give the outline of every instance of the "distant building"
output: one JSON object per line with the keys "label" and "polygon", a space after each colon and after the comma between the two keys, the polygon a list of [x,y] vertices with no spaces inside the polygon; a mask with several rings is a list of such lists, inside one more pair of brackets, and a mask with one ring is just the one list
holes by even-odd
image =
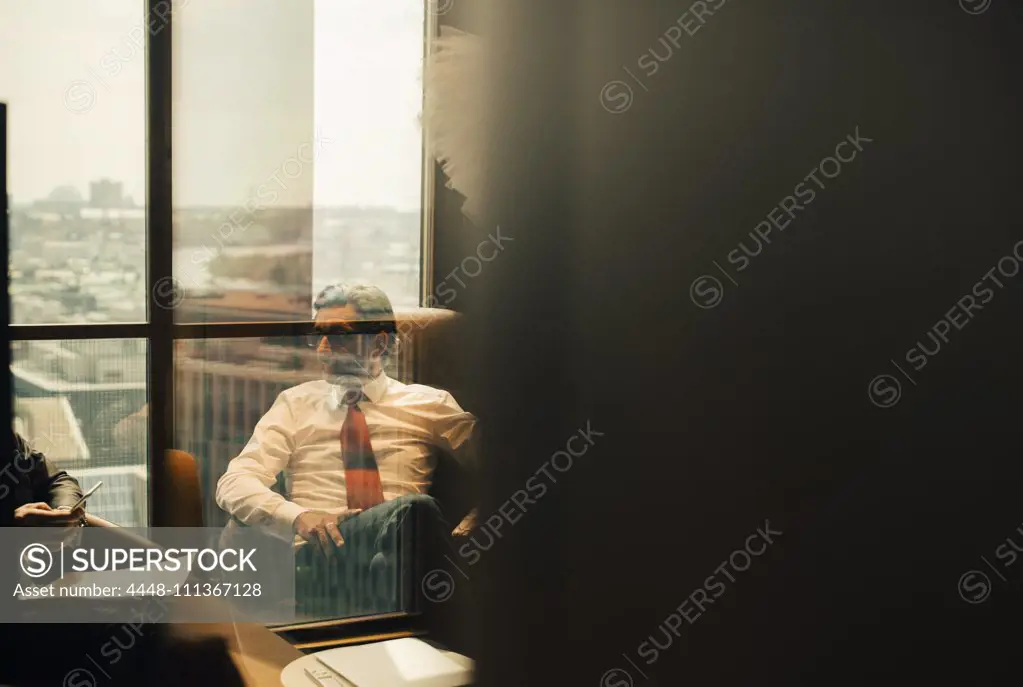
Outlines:
{"label": "distant building", "polygon": [[72,389],[86,385],[105,385],[127,383],[127,388],[144,387],[146,379],[146,341],[141,339],[71,340],[20,342],[12,348],[16,369],[27,379],[36,380],[56,391],[61,388]]}
{"label": "distant building", "polygon": [[87,450],[70,461],[66,469],[94,466],[146,464],[146,454],[136,444],[114,436],[114,429],[121,420],[146,404],[147,387],[145,376],[146,358],[144,340],[127,339],[96,341],[19,341],[13,343],[11,371],[15,398],[26,411],[21,414],[29,422],[34,408],[49,408],[57,400],[65,398]]}
{"label": "distant building", "polygon": [[20,397],[15,399],[15,430],[28,441],[33,449],[42,452],[55,466],[62,467],[89,459],[89,450],[67,397],[61,396],[48,397]]}
{"label": "distant building", "polygon": [[128,207],[123,194],[123,184],[106,179],[102,179],[90,183],[90,193],[89,208],[112,209],[116,209]]}
{"label": "distant building", "polygon": [[82,240],[45,240],[42,245],[43,251],[42,255],[50,265],[65,265],[74,258],[89,258],[97,251],[96,241]]}
{"label": "distant building", "polygon": [[254,322],[311,320],[311,297],[308,293],[276,293],[260,291],[226,290],[210,290],[205,292],[198,290],[190,290],[185,283],[184,299],[178,309],[180,320],[186,322]]}
{"label": "distant building", "polygon": [[71,186],[58,186],[45,199],[34,201],[32,205],[33,210],[44,213],[54,213],[62,216],[67,215],[77,215],[86,204],[79,191]]}

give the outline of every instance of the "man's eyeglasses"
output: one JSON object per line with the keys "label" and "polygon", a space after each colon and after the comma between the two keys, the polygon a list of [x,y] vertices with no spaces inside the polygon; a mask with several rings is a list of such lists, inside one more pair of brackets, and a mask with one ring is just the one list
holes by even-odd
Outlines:
{"label": "man's eyeglasses", "polygon": [[351,348],[360,337],[375,335],[381,331],[379,324],[373,323],[360,323],[356,322],[344,326],[316,327],[313,332],[305,337],[307,346],[315,350],[319,349],[324,339],[326,339],[331,350],[337,350],[341,348]]}

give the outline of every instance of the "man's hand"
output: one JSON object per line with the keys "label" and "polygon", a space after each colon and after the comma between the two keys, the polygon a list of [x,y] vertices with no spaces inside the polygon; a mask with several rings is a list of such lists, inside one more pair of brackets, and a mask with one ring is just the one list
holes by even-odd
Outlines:
{"label": "man's hand", "polygon": [[477,510],[473,509],[456,527],[452,532],[452,536],[466,536],[476,527]]}
{"label": "man's hand", "polygon": [[77,526],[84,514],[84,510],[80,507],[72,511],[68,508],[54,509],[44,502],[33,502],[18,507],[14,513],[14,521],[16,526],[40,526],[63,527]]}
{"label": "man's hand", "polygon": [[326,557],[332,557],[337,548],[344,546],[344,540],[337,526],[344,520],[360,513],[362,509],[348,509],[339,514],[334,514],[322,511],[310,510],[299,515],[294,522],[294,529],[296,533],[310,544],[313,548]]}

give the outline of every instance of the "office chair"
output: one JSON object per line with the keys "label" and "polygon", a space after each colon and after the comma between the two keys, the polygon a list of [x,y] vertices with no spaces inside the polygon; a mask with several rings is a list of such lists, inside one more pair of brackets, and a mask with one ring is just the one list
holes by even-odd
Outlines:
{"label": "office chair", "polygon": [[[168,450],[163,466],[164,478],[155,482],[164,486],[162,492],[154,495],[167,506],[165,513],[166,521],[158,524],[164,527],[203,527],[202,495],[196,459],[186,452],[178,450]],[[118,527],[121,526],[98,516],[86,513],[87,526],[104,527]]]}
{"label": "office chair", "polygon": [[163,467],[164,479],[157,482],[164,485],[165,492],[156,496],[163,499],[167,507],[165,512],[167,521],[158,524],[167,527],[203,527],[203,514],[202,493],[196,459],[187,452],[173,449],[167,451]]}

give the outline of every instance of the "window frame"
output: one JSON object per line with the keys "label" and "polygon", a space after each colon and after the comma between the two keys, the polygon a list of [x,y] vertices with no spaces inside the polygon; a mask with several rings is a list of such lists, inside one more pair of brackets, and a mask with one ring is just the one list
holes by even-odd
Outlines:
{"label": "window frame", "polygon": [[[147,459],[149,526],[159,527],[168,522],[168,505],[172,496],[165,481],[165,452],[174,448],[174,353],[176,341],[184,339],[226,339],[307,334],[311,321],[175,323],[173,309],[164,306],[153,296],[174,279],[172,131],[173,105],[173,44],[174,14],[165,14],[166,0],[144,0],[146,18],[160,17],[161,29],[149,32],[146,50],[146,213],[145,220],[147,321],[134,323],[59,324],[11,324],[8,311],[8,368],[11,346],[15,341],[141,339],[147,342],[148,461]],[[267,627],[300,649],[312,649],[424,634],[418,610],[342,618]],[[424,131],[421,148],[422,170],[419,307],[426,303],[433,274],[433,250],[437,202],[436,166],[429,154]],[[439,33],[439,15],[429,9],[430,0],[422,0],[424,16],[423,65]],[[0,245],[10,260],[6,230]],[[12,407],[13,388],[9,386],[5,401]],[[0,106],[0,125],[5,124],[5,110]],[[0,210],[6,211],[6,192],[0,202]],[[4,169],[0,168],[0,181],[4,181]],[[3,226],[7,227],[7,215],[4,211]]]}

